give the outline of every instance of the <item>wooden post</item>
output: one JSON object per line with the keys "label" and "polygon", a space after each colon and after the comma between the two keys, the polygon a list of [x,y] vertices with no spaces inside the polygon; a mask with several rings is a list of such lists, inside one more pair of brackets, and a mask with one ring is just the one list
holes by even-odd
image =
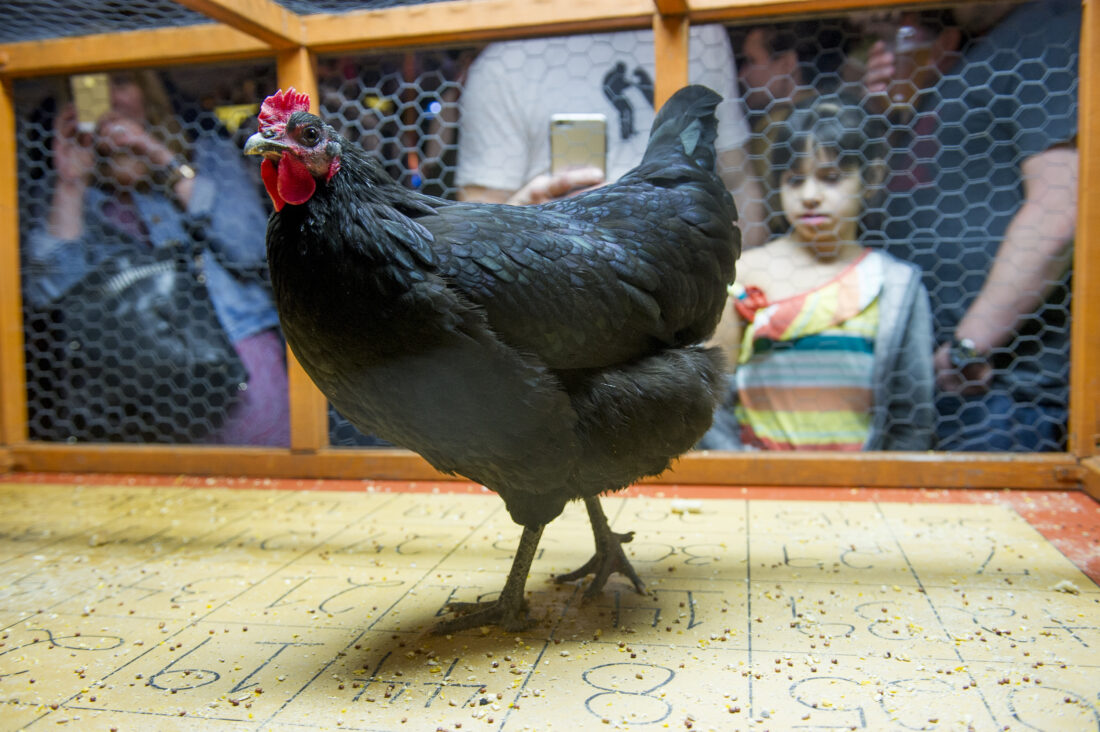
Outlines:
{"label": "wooden post", "polygon": [[1082,30],[1079,63],[1079,120],[1078,151],[1080,164],[1077,232],[1074,252],[1071,339],[1069,449],[1079,460],[1097,455],[1100,441],[1100,306],[1100,189],[1100,120],[1097,116],[1100,112],[1100,50],[1095,46],[1100,40],[1100,11],[1095,0],[1087,0],[1083,3]]}
{"label": "wooden post", "polygon": [[669,13],[659,6],[677,6],[675,2],[658,3],[658,10],[653,16],[654,48],[656,65],[655,94],[655,106],[658,110],[676,91],[688,84],[689,34],[689,23],[685,12]]}
{"label": "wooden post", "polygon": [[1082,461],[1082,485],[1085,492],[1094,499],[1100,502],[1100,457],[1093,457]]}
{"label": "wooden post", "polygon": [[0,444],[9,445],[25,442],[27,438],[27,422],[23,327],[20,273],[17,162],[13,86],[10,78],[0,78]]}
{"label": "wooden post", "polygon": [[[328,446],[328,407],[326,399],[309,378],[289,348],[287,355],[290,404],[291,449],[296,451],[315,452]],[[311,102],[311,112],[319,112],[318,89],[315,58],[306,46],[279,53],[277,60],[278,83],[282,89],[293,87],[298,91],[309,95]]]}

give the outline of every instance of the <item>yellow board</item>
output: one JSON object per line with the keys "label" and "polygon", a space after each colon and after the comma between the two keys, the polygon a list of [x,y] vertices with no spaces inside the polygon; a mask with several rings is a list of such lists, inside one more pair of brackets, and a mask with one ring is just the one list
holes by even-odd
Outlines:
{"label": "yellow board", "polygon": [[552,584],[551,575],[576,568],[591,555],[592,542],[583,508],[574,505],[547,529],[527,586],[534,627],[518,635],[487,628],[440,638],[427,632],[450,601],[470,601],[501,588],[519,532],[494,495],[217,489],[210,489],[0,484],[0,729],[237,730],[518,730],[659,729],[1096,730],[1100,721],[1100,590],[1015,512],[997,505],[607,498],[603,501],[615,530],[638,532],[628,552],[651,592],[643,597],[616,575],[596,600],[582,604],[579,586]]}

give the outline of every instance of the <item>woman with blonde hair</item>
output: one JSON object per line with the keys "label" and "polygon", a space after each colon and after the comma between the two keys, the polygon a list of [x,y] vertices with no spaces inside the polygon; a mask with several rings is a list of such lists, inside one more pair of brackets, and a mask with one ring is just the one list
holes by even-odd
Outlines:
{"label": "woman with blonde hair", "polygon": [[[224,418],[204,425],[202,384],[188,385],[196,395],[193,441],[257,445],[287,445],[289,441],[288,399],[283,344],[269,287],[262,276],[266,259],[264,240],[266,211],[259,192],[247,174],[232,143],[217,134],[198,134],[189,142],[160,76],[152,70],[111,74],[109,91],[110,107],[89,132],[80,130],[74,105],[65,105],[54,122],[52,149],[55,179],[46,224],[29,232],[23,249],[28,272],[24,286],[25,299],[31,307],[47,308],[55,304],[98,265],[125,252],[191,247],[202,259],[202,277],[218,320],[249,374]],[[180,437],[159,434],[143,425],[112,422],[107,415],[84,413],[77,423],[54,414],[46,439],[172,441]]]}

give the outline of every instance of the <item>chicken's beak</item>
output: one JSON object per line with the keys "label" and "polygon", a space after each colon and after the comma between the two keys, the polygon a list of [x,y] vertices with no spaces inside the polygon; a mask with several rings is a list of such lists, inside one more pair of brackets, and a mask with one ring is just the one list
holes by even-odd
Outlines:
{"label": "chicken's beak", "polygon": [[244,155],[262,155],[271,154],[280,155],[290,147],[288,145],[276,139],[263,137],[263,133],[257,132],[248,139],[243,149]]}

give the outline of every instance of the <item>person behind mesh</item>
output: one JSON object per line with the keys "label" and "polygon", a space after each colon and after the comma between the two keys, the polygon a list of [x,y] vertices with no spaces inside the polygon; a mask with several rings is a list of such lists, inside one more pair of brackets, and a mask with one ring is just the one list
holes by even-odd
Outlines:
{"label": "person behind mesh", "polygon": [[849,63],[849,50],[855,37],[853,30],[843,18],[830,19],[813,19],[761,25],[732,27],[729,33],[736,60],[741,94],[752,133],[747,144],[746,174],[753,178],[765,198],[766,223],[769,236],[785,233],[787,225],[774,202],[779,193],[768,186],[767,140],[773,127],[781,126],[795,104],[821,94],[837,93],[842,84],[858,76]]}
{"label": "person behind mesh", "polygon": [[885,155],[884,124],[850,99],[832,95],[799,102],[783,125],[774,127],[768,150],[772,185],[777,188],[789,231],[742,255],[727,310],[713,340],[726,350],[732,370],[728,397],[699,446],[706,449],[816,450],[925,450],[932,442],[932,374],[929,300],[917,268],[861,243],[861,218],[881,191]]}
{"label": "person behind mesh", "polygon": [[[490,43],[470,65],[461,97],[456,178],[460,200],[520,205],[541,203],[561,197],[581,187],[602,184],[605,172],[587,166],[551,174],[549,136],[551,116],[556,113],[605,113],[607,120],[606,180],[615,180],[641,161],[655,113],[654,80],[656,74],[653,31],[638,30]],[[718,110],[718,172],[735,198],[745,247],[763,242],[762,199],[755,181],[745,174],[745,144],[750,134],[738,98],[736,70],[728,33],[722,25],[703,25],[690,28],[689,75],[691,83],[706,85],[724,96]]]}
{"label": "person behind mesh", "polygon": [[[132,247],[173,247],[200,231],[208,248],[217,248],[216,257],[203,257],[206,282],[216,314],[249,373],[247,385],[220,428],[205,439],[216,443],[283,446],[289,445],[289,412],[284,349],[269,285],[259,276],[242,277],[230,274],[217,258],[244,272],[261,273],[266,259],[264,237],[266,214],[260,194],[243,168],[241,156],[229,140],[215,133],[203,134],[188,146],[163,81],[152,71],[112,74],[110,86],[110,110],[99,119],[92,133],[78,131],[76,109],[66,104],[55,119],[52,151],[55,180],[45,224],[28,231],[24,251],[28,271],[23,296],[31,307],[47,308],[101,261]],[[52,432],[65,433],[65,425],[54,425]]]}
{"label": "person behind mesh", "polygon": [[[937,28],[928,41],[931,54],[908,116],[909,143],[893,154],[884,228],[888,251],[921,267],[933,302],[938,449],[974,451],[1064,450],[1068,395],[1070,268],[1077,209],[1077,70],[1081,17],[1080,2],[1049,0],[1045,2],[977,4],[955,7],[956,27]],[[881,98],[896,86],[903,58],[887,41],[907,26],[920,32],[920,16],[894,12],[894,26],[871,48],[865,79],[868,94]]]}
{"label": "person behind mesh", "polygon": [[731,27],[729,32],[737,66],[741,96],[747,110],[750,125],[753,130],[762,130],[776,107],[788,106],[805,97],[825,93],[836,93],[840,87],[853,73],[847,66],[850,47],[855,36],[852,29],[843,18],[831,19],[813,19],[761,25]]}

